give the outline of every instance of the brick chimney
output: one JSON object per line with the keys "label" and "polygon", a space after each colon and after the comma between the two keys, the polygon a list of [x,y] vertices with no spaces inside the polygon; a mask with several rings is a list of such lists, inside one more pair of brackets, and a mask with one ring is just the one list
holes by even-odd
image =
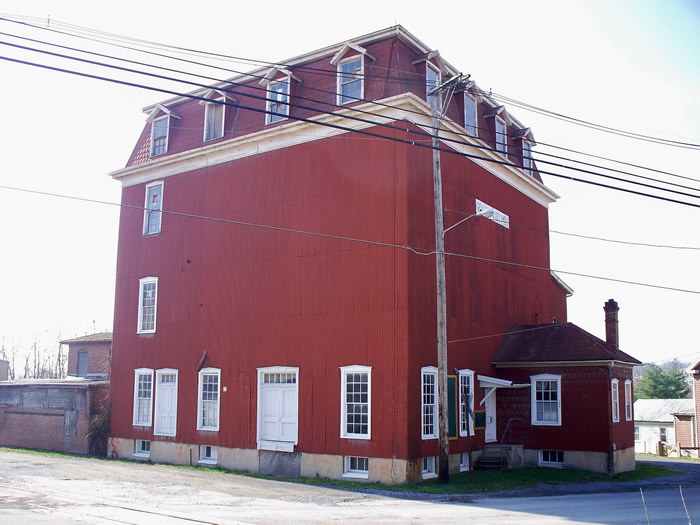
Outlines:
{"label": "brick chimney", "polygon": [[619,350],[619,340],[618,317],[619,308],[618,304],[615,300],[611,299],[604,304],[605,316],[606,338],[607,344],[615,350]]}

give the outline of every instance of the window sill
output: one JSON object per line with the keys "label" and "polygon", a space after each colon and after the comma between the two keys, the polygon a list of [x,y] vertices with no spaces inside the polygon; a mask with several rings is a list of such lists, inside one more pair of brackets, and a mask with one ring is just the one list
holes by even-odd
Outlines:
{"label": "window sill", "polygon": [[433,479],[438,477],[437,473],[423,473],[422,475],[422,479],[424,480]]}
{"label": "window sill", "polygon": [[198,459],[198,464],[205,465],[216,466],[218,463],[219,462],[215,459],[200,459],[199,461]]}
{"label": "window sill", "polygon": [[147,460],[150,458],[150,454],[134,453],[133,455],[135,459],[143,460]]}
{"label": "window sill", "polygon": [[352,472],[344,472],[342,475],[343,478],[350,479],[368,479],[368,473]]}
{"label": "window sill", "polygon": [[341,439],[366,440],[370,440],[372,438],[368,435],[354,435],[348,434],[350,435],[340,435]]}
{"label": "window sill", "polygon": [[197,427],[197,431],[216,432],[218,432],[220,428],[216,427]]}
{"label": "window sill", "polygon": [[561,426],[561,422],[532,422],[530,423],[534,426],[542,426],[559,427]]}

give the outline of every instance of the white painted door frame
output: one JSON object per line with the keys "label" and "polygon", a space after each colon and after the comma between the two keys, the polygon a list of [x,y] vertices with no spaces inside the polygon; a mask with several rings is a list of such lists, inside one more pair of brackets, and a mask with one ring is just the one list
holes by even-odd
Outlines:
{"label": "white painted door frame", "polygon": [[[257,449],[291,452],[298,443],[298,407],[299,367],[274,367],[258,368],[257,428]],[[295,382],[270,383],[265,381],[265,374],[286,374],[287,380],[292,374]]]}

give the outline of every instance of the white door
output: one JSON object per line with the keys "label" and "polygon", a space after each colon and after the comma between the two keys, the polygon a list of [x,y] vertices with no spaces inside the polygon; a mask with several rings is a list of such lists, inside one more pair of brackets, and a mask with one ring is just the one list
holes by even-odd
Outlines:
{"label": "white door", "polygon": [[177,405],[177,371],[169,372],[157,371],[155,419],[155,434],[173,436],[176,434]]}
{"label": "white door", "polygon": [[[292,369],[284,372],[259,369],[259,381],[258,440],[259,448],[275,450],[292,451],[294,446],[298,441],[298,398],[297,369]],[[280,370],[278,367],[273,370]]]}
{"label": "white door", "polygon": [[496,432],[496,398],[497,390],[494,388],[489,394],[485,401],[485,442],[492,442],[497,440]]}

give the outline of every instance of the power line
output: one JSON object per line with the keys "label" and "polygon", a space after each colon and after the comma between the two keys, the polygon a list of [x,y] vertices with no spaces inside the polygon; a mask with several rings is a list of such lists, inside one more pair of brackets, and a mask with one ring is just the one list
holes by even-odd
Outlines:
{"label": "power line", "polygon": [[[311,120],[282,113],[254,108],[231,102],[215,100],[204,97],[147,86],[143,84],[137,84],[50,66],[3,57],[0,58],[21,63],[89,77],[163,92],[180,96],[228,105],[258,112],[279,115],[298,120],[307,121]],[[208,85],[105,63],[19,45],[6,42],[0,42],[5,45],[21,49],[117,70],[195,86],[206,89],[212,87]],[[562,168],[647,188],[693,198],[700,198],[700,196],[625,179],[588,170],[547,161],[539,162],[549,164]],[[700,207],[684,201],[679,201],[637,191],[606,185],[538,169],[539,173],[586,183],[639,195],[655,198],[692,206]],[[476,159],[518,168],[522,168],[514,163],[506,161],[500,161],[489,158],[441,148],[442,150]],[[249,97],[255,99],[268,101],[268,98],[225,88],[217,88],[230,94]],[[394,129],[391,124],[373,121],[350,115],[341,115],[347,118],[377,126],[385,126]],[[318,112],[316,108],[285,102],[286,105]],[[445,142],[456,142],[462,145],[474,146],[473,145],[447,138],[441,138]],[[406,129],[409,132],[416,133],[425,138],[430,138],[429,134]],[[424,145],[414,141],[406,141],[414,145],[432,148],[432,145]],[[332,126],[347,131],[351,129],[340,126]],[[370,133],[364,130],[352,130],[361,133]],[[332,112],[320,112],[332,115],[339,115]],[[391,140],[403,141],[392,136]],[[330,125],[327,123],[313,122],[317,124]],[[390,138],[385,136],[379,135],[383,138]]]}
{"label": "power line", "polygon": [[[267,66],[274,66],[276,63],[263,60],[251,59],[235,56],[169,45],[101,31],[65,23],[61,22],[53,22],[57,25],[72,28],[77,28],[88,34],[107,35],[103,38],[108,40],[125,41],[130,41],[138,43],[141,45],[149,44],[145,47],[163,48],[185,53],[189,55],[204,56],[213,57],[220,60],[224,59],[241,63],[246,63],[256,65],[264,64]],[[604,126],[559,114],[540,108],[536,109],[551,114],[550,116],[556,116],[571,120],[574,123],[584,123],[592,127],[620,132],[617,134],[639,135],[631,138],[645,138],[651,140],[670,142],[668,145],[682,145],[700,147],[700,145],[695,145],[687,143],[680,143],[661,138],[635,134],[614,128],[608,128]],[[185,60],[180,58],[145,51],[111,43],[91,37],[81,35],[79,31],[72,30],[79,34],[62,32],[46,27],[42,27],[9,19],[4,19],[7,21],[24,25],[37,29],[46,30],[79,38],[83,38],[120,47],[124,47],[136,51],[154,54],[175,60]],[[414,80],[402,78],[396,80],[389,77],[377,76],[366,74],[362,75],[363,78],[376,78],[386,83],[390,82],[424,84],[422,76],[417,73],[389,68],[385,68],[378,66],[371,66],[379,69],[383,69],[389,72],[393,72],[418,76],[420,79]],[[305,70],[314,72],[320,74],[336,76],[338,72],[325,69],[296,64],[294,66],[295,70]],[[532,108],[536,107],[499,95],[493,95],[478,88],[475,89],[483,96],[512,100],[514,106],[521,105],[526,105]],[[256,76],[256,75],[228,69],[208,64],[186,60],[196,64],[220,69],[248,76]],[[676,176],[675,174],[641,166],[640,168]],[[630,165],[630,163],[609,159],[605,159],[624,164]],[[680,177],[696,181],[695,179],[679,176]],[[32,17],[23,17],[27,19],[37,19]],[[580,154],[588,155],[587,153],[579,152]],[[572,159],[569,159],[573,162],[579,162]]]}
{"label": "power line", "polygon": [[[510,226],[525,228],[533,230],[546,232],[569,236],[586,239],[635,246],[684,250],[695,250],[700,251],[700,247],[690,246],[664,245],[663,244],[647,243],[633,241],[629,241],[599,237],[568,232],[559,231],[550,229],[540,228],[533,226],[509,222]],[[447,211],[465,216],[473,215],[471,213],[445,208],[445,211]]]}
{"label": "power line", "polygon": [[[373,245],[406,250],[418,255],[425,256],[436,255],[436,251],[398,244],[310,231],[236,220],[168,210],[159,210],[164,214],[250,227],[318,237]],[[446,256],[455,257],[534,270],[551,272],[645,287],[700,295],[700,290],[685,289],[635,281],[626,280],[549,268],[512,262],[445,251]],[[142,211],[148,211],[146,207],[70,195],[5,185],[0,185],[0,189],[27,193],[105,205]]]}
{"label": "power line", "polygon": [[[261,75],[257,75],[253,73],[247,73],[217,66],[212,65],[153,52],[127,46],[120,45],[93,38],[36,26],[10,20],[5,20],[13,23],[17,23],[31,27],[77,38],[81,38],[102,43],[138,52],[162,57],[174,60],[183,61],[192,64],[219,69],[227,72],[239,74],[256,78],[265,78]],[[21,36],[2,33],[9,36],[70,50],[125,62],[198,77],[223,83],[234,84],[234,82],[212,77],[164,67],[151,64],[103,54],[48,42],[40,41]],[[578,169],[572,167],[550,162],[539,158],[542,155],[597,168],[628,175],[639,178],[668,185],[700,192],[700,189],[642,176],[637,174],[613,168],[598,165],[543,152],[536,152],[536,160],[540,163],[546,163],[567,169]],[[295,96],[296,99],[309,100],[315,103],[319,103],[326,104],[334,108],[343,107],[335,104],[305,97]],[[637,167],[682,178],[696,182],[700,182],[695,179],[640,166]],[[396,107],[391,105],[358,98],[354,100],[360,101],[371,102],[376,105],[396,109]],[[494,148],[475,144],[470,144],[471,147],[492,151],[498,151]],[[311,87],[312,90],[335,96],[338,93]],[[308,68],[314,71],[321,72],[325,74],[338,74],[335,72],[317,68]],[[252,85],[243,85],[247,89],[262,90],[267,92],[266,88]],[[299,106],[295,104],[287,102],[283,104],[293,107],[301,107],[305,109],[312,109],[305,106]],[[422,114],[418,111],[403,108],[402,111],[411,113]],[[510,152],[507,156],[523,158],[524,156]],[[606,160],[623,164],[630,164],[612,159],[604,159]],[[453,133],[458,136],[465,137],[470,135],[463,133]],[[371,112],[360,110],[355,110],[365,114],[374,114]],[[559,148],[558,146],[548,145],[551,147],[572,151],[566,148]],[[121,40],[135,40],[128,37],[121,37]],[[443,141],[453,141],[455,139],[443,138]],[[654,188],[663,191],[671,191],[664,188]],[[157,44],[162,47],[173,47],[162,44]],[[365,78],[371,78],[371,75],[361,75]],[[424,126],[424,128],[433,129],[432,126]],[[180,82],[186,81],[175,79],[170,79]],[[590,155],[583,152],[576,152],[585,155]],[[600,174],[589,172],[598,176],[602,176]],[[77,60],[83,60],[73,57],[70,58]],[[90,30],[94,32],[100,33],[99,31]],[[483,131],[485,128],[477,128]],[[298,69],[303,67],[295,66]],[[139,72],[142,75],[147,73]],[[387,81],[383,77],[382,81]],[[458,142],[463,144],[463,140]],[[265,97],[264,100],[270,100]],[[627,182],[634,184],[632,181]],[[213,86],[206,86],[210,88]]]}

